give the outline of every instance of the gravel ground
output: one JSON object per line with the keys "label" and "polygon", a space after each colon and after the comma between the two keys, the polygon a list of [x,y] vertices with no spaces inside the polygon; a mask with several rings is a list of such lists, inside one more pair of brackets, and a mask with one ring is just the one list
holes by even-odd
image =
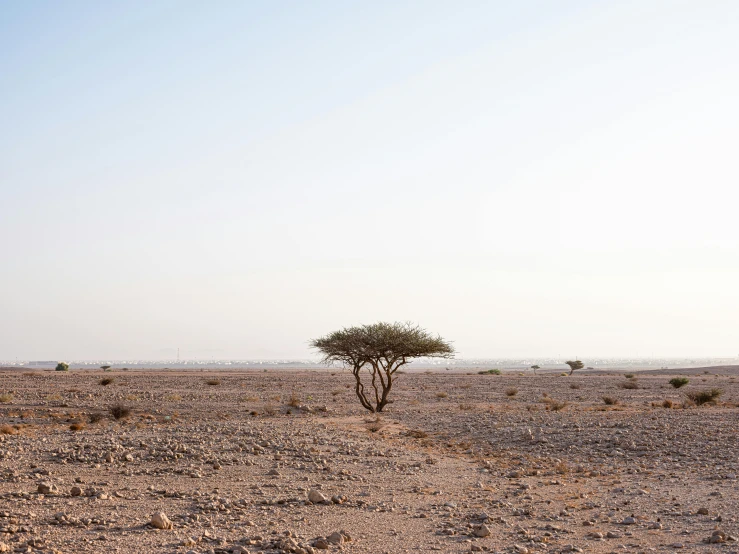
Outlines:
{"label": "gravel ground", "polygon": [[[412,372],[400,376],[387,410],[380,418],[363,411],[353,395],[351,375],[341,371],[199,372],[138,371],[0,372],[0,552],[130,552],[225,553],[346,551],[359,553],[450,552],[739,552],[739,379],[724,367],[725,374],[693,373],[687,386],[676,390],[667,383],[672,375],[641,373],[630,379],[621,374],[469,375],[462,372]],[[687,394],[716,388],[723,393],[709,404],[695,406]],[[114,405],[131,414],[115,420],[110,413]]]}

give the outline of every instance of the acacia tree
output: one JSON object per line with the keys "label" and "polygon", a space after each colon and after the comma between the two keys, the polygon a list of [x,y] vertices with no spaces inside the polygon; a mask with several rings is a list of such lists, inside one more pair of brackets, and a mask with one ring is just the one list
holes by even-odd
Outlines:
{"label": "acacia tree", "polygon": [[454,350],[450,343],[438,336],[434,336],[419,326],[409,323],[380,323],[345,328],[310,342],[311,346],[323,354],[323,362],[327,364],[341,364],[350,369],[355,377],[355,392],[362,406],[372,413],[381,412],[388,402],[388,398],[399,369],[415,358],[424,357],[451,358],[454,354]]}
{"label": "acacia tree", "polygon": [[568,361],[564,362],[570,367],[570,375],[572,375],[575,370],[578,370],[583,369],[584,365],[583,361],[578,360],[574,360],[576,361]]}
{"label": "acacia tree", "polygon": [[540,367],[539,365],[533,365],[529,367],[533,370],[534,375],[536,375],[536,371],[541,368]]}

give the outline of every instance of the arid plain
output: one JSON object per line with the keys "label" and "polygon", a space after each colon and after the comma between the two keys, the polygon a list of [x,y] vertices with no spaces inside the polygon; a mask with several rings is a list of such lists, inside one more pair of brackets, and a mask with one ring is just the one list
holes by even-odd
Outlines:
{"label": "arid plain", "polygon": [[[9,368],[0,372],[0,552],[249,553],[342,551],[362,553],[455,552],[557,553],[562,552],[739,552],[739,378],[735,367],[668,372],[542,374],[411,371],[399,376],[386,411],[378,417],[362,409],[354,395],[352,374],[336,369],[312,371],[24,371]],[[718,388],[722,395],[698,406],[688,396]],[[690,382],[677,390],[668,383],[676,375],[686,375]]]}

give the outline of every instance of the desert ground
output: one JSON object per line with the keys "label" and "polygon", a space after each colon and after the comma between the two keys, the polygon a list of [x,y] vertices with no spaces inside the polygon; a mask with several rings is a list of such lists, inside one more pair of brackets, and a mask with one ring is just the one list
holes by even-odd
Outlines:
{"label": "desert ground", "polygon": [[[362,410],[354,395],[352,374],[338,369],[311,371],[28,371],[16,369],[0,370],[0,552],[53,553],[264,553],[337,551],[363,553],[452,552],[556,553],[561,552],[739,552],[739,378],[734,367],[690,373],[688,385],[676,390],[667,381],[682,372],[586,374],[525,374],[481,375],[476,373],[411,371],[398,377],[386,412],[377,416]],[[718,388],[723,394],[708,403],[695,406],[688,394]]]}

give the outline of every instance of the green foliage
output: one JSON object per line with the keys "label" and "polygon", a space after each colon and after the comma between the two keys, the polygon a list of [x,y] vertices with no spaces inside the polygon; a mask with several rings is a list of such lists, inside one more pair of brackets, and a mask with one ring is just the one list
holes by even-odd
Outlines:
{"label": "green foliage", "polygon": [[584,364],[583,362],[579,360],[574,360],[576,361],[568,361],[564,362],[570,367],[570,375],[572,375],[575,370],[579,370],[584,368]]}
{"label": "green foliage", "polygon": [[[392,387],[397,370],[417,357],[452,358],[455,352],[451,344],[438,336],[432,335],[422,328],[410,323],[381,323],[345,328],[325,336],[311,341],[311,346],[323,354],[323,362],[327,364],[338,363],[350,368],[355,378],[355,392],[363,407],[371,412],[380,412],[388,402],[388,395]],[[366,378],[362,380],[362,373],[366,374]]]}
{"label": "green foliage", "polygon": [[478,372],[478,374],[483,375],[501,375],[501,371],[498,369],[488,369],[490,370],[486,370]]}
{"label": "green foliage", "polygon": [[715,400],[721,395],[723,391],[717,388],[709,389],[701,391],[696,391],[685,393],[689,400],[693,402],[697,405],[701,405],[709,403],[715,403]]}
{"label": "green foliage", "polygon": [[64,362],[59,362],[56,367],[55,370],[56,371],[68,371],[69,369],[69,364],[68,364]]}
{"label": "green foliage", "polygon": [[684,377],[675,377],[669,381],[669,384],[673,386],[675,388],[680,388],[688,384],[689,383],[689,379]]}

